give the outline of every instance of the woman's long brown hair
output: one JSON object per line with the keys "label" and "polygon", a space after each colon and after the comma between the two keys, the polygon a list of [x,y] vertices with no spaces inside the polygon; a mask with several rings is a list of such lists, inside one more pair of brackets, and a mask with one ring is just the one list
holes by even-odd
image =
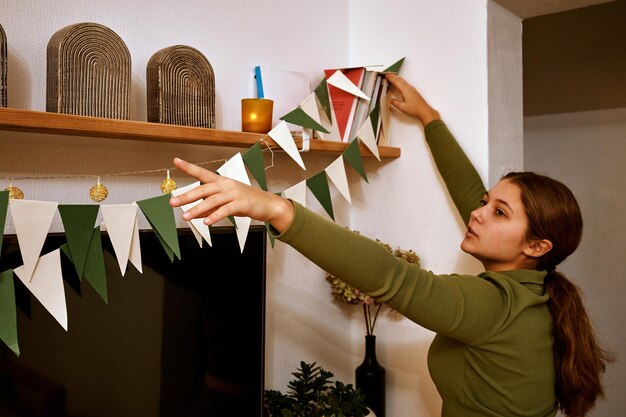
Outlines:
{"label": "woman's long brown hair", "polygon": [[529,222],[528,239],[546,239],[552,242],[553,248],[538,260],[537,269],[549,271],[545,281],[549,299],[548,303],[553,321],[554,357],[556,374],[555,389],[558,408],[569,417],[583,417],[592,409],[597,399],[603,397],[602,375],[611,358],[598,344],[594,331],[583,303],[580,289],[563,275],[555,270],[557,265],[567,258],[578,246],[581,240],[583,223],[581,213],[577,202],[571,191],[563,184],[548,177],[529,172],[507,174],[504,178],[519,186],[522,192],[521,197]]}

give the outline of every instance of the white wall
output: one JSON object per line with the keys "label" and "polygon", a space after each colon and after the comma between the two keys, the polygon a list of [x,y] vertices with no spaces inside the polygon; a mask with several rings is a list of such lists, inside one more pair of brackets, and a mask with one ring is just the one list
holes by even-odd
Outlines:
{"label": "white wall", "polygon": [[605,401],[600,401],[592,416],[612,416],[621,415],[626,407],[626,399],[623,394],[626,378],[623,347],[626,343],[626,334],[623,330],[623,319],[626,315],[626,305],[623,299],[626,292],[626,280],[621,263],[626,249],[626,222],[623,217],[626,200],[624,157],[626,153],[626,108],[530,117],[524,120],[524,147],[525,169],[545,174],[560,180],[570,187],[577,198],[583,214],[584,230],[580,247],[560,268],[572,281],[582,288],[587,308],[603,346],[616,355],[616,361],[608,367],[605,381],[607,389]]}
{"label": "white wall", "polygon": [[[133,58],[131,119],[145,120],[145,65],[152,54],[167,45],[188,44],[206,54],[216,73],[217,128],[239,130],[239,99],[249,95],[249,73],[255,65],[262,64],[308,72],[314,84],[321,78],[323,68],[347,65],[389,64],[406,55],[402,73],[438,108],[485,180],[489,173],[487,43],[487,9],[485,0],[460,1],[405,0],[319,1],[188,1],[182,5],[169,1],[109,0],[105,2],[4,0],[2,20],[9,42],[9,107],[45,110],[45,49],[48,40],[57,29],[76,22],[95,21],[111,28],[126,42]],[[442,272],[477,272],[481,266],[458,250],[464,228],[434,168],[419,125],[401,116],[393,118],[392,145],[402,147],[402,158],[367,162],[369,185],[352,174],[353,206],[336,199],[337,222],[402,248],[417,250],[425,267]],[[283,390],[300,360],[319,362],[347,382],[352,382],[354,369],[362,361],[363,327],[359,310],[333,304],[323,272],[281,243],[269,254],[268,275],[266,386]],[[91,175],[168,167],[175,154],[195,162],[210,161],[233,155],[233,149],[59,137],[0,132],[0,177],[29,175]],[[425,358],[432,334],[405,320],[384,317],[377,326],[379,359],[388,371],[388,415],[439,416],[440,399],[428,375]],[[94,177],[23,182],[19,184],[29,199],[61,201],[65,203],[89,203],[87,193]],[[125,203],[159,194],[159,175],[108,178],[109,203]],[[281,190],[326,167],[334,156],[304,156],[309,170],[305,173],[284,156],[277,156],[276,167],[268,172],[271,190]]]}

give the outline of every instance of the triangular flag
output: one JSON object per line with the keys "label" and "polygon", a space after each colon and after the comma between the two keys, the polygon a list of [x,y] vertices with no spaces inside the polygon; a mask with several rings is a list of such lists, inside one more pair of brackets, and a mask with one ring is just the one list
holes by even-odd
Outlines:
{"label": "triangular flag", "polygon": [[60,253],[59,248],[39,258],[34,271],[29,281],[24,265],[14,269],[14,272],[27,288],[59,323],[66,331],[68,329],[66,304],[61,266]]}
{"label": "triangular flag", "polygon": [[[238,153],[230,159],[216,171],[221,175],[230,178],[248,185],[252,185],[249,180],[241,154]],[[245,217],[234,216],[236,228],[236,232],[241,252],[243,252],[249,229],[251,222],[251,218]],[[284,120],[281,124],[285,124]]]}
{"label": "triangular flag", "polygon": [[331,164],[325,169],[326,173],[333,183],[337,188],[344,198],[351,204],[351,197],[350,195],[345,167],[342,156],[340,156]]}
{"label": "triangular flag", "polygon": [[98,205],[64,205],[60,204],[58,208],[64,226],[68,247],[71,254],[71,258],[79,278],[84,277],[84,270],[90,243],[92,239],[94,225],[95,225],[99,207]]}
{"label": "triangular flag", "polygon": [[323,171],[306,180],[306,183],[308,187],[321,204],[326,211],[333,220],[334,222],[334,216],[328,181],[325,171]]}
{"label": "triangular flag", "polygon": [[[89,250],[83,276],[91,285],[104,301],[108,304],[108,296],[105,265],[101,240],[100,229],[97,227],[92,229],[92,238],[89,246]],[[67,243],[59,247],[73,263],[72,254]]]}
{"label": "triangular flag", "polygon": [[1,253],[4,230],[6,219],[8,205],[9,195],[9,191],[0,191],[0,255]]}
{"label": "triangular flag", "polygon": [[360,88],[353,83],[341,70],[337,70],[327,79],[327,83],[353,95],[361,98],[367,101],[370,101],[370,99],[367,95],[362,92]]}
{"label": "triangular flag", "polygon": [[0,339],[19,357],[20,353],[18,342],[16,308],[14,287],[13,274],[13,270],[8,270],[0,273]]}
{"label": "triangular flag", "polygon": [[358,140],[354,139],[350,144],[345,150],[342,155],[345,160],[353,167],[366,182],[368,182],[362,159],[360,152]]}
{"label": "triangular flag", "polygon": [[56,202],[51,202],[11,199],[9,203],[11,210],[12,217],[24,265],[22,274],[28,282],[30,281],[37,264],[45,240],[58,205]]}
{"label": "triangular flag", "polygon": [[302,181],[283,191],[284,197],[292,200],[297,202],[306,208],[306,181]]}
{"label": "triangular flag", "polygon": [[370,116],[368,119],[362,126],[357,134],[357,136],[363,143],[373,154],[380,162],[381,159],[379,154],[378,147],[376,141],[376,136]]}
{"label": "triangular flag", "polygon": [[129,259],[142,274],[141,253],[138,229],[137,212],[138,207],[136,203],[128,204],[110,205],[108,204],[100,206],[103,217],[103,222],[114,250],[115,254],[122,276],[124,276],[127,269],[127,264]]}
{"label": "triangular flag", "polygon": [[330,101],[328,90],[326,77],[325,79],[324,77],[315,89],[314,92],[323,110],[326,115],[328,120],[332,119]]}
{"label": "triangular flag", "polygon": [[281,121],[278,125],[271,130],[268,134],[294,161],[300,165],[302,169],[306,170],[304,163],[301,157],[290,131],[285,121]]}
{"label": "triangular flag", "polygon": [[308,114],[300,107],[298,107],[287,114],[279,118],[280,119],[292,124],[319,131],[326,133],[331,133]]}
{"label": "triangular flag", "polygon": [[[317,123],[321,125],[321,118],[318,101],[316,97],[315,93],[312,93],[300,103],[300,108]],[[325,128],[326,132],[328,130]]]}
{"label": "triangular flag", "polygon": [[146,217],[167,254],[172,263],[175,255],[179,260],[181,258],[175,219],[172,208],[169,204],[170,194],[164,194],[164,195],[140,201],[136,201],[139,207]]}
{"label": "triangular flag", "polygon": [[242,155],[244,163],[248,168],[259,185],[264,191],[268,191],[267,182],[265,173],[265,169],[261,145],[258,141]]}
{"label": "triangular flag", "polygon": [[[187,222],[190,226],[192,232],[196,238],[200,247],[203,247],[203,240],[207,242],[212,247],[212,243],[209,226],[205,224],[201,218],[196,218]],[[201,185],[199,181],[198,181],[189,185],[172,191],[172,196],[178,196],[187,192]],[[204,200],[200,199],[194,202],[180,206],[180,210],[184,213]]]}
{"label": "triangular flag", "polygon": [[405,57],[402,58],[393,64],[383,71],[384,72],[388,72],[398,74],[400,70],[405,59]]}

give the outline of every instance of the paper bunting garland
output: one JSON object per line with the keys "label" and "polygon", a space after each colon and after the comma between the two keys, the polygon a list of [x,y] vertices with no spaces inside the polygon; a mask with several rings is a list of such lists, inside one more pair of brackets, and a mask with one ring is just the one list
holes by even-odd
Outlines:
{"label": "paper bunting garland", "polygon": [[248,168],[259,185],[264,191],[268,191],[267,182],[265,172],[264,162],[263,157],[261,146],[259,142],[258,142],[250,148],[242,155],[244,163]]}
{"label": "paper bunting garland", "polygon": [[[222,176],[230,178],[248,185],[251,185],[245,167],[241,153],[238,153],[230,159],[221,167],[216,171]],[[236,216],[234,217],[236,228],[237,228],[236,232],[238,239],[241,252],[243,252],[249,228],[252,220],[248,217],[240,217]]]}
{"label": "paper bunting garland", "polygon": [[[187,222],[199,245],[201,248],[203,245],[203,241],[206,241],[212,247],[212,242],[210,234],[210,230],[208,225],[204,224],[203,219],[199,218],[195,218]],[[178,196],[200,186],[200,182],[198,181],[187,186],[172,191],[172,196]],[[202,201],[202,198],[194,202],[180,206],[180,210],[184,213]]]}
{"label": "paper bunting garland", "polygon": [[305,112],[303,108],[299,107],[289,113],[279,118],[280,119],[293,124],[318,131],[326,133],[330,133],[330,131],[326,130],[322,125],[311,116]]}
{"label": "paper bunting garland", "polygon": [[304,163],[296,146],[290,131],[289,130],[285,121],[281,121],[278,125],[271,130],[268,134],[302,169],[306,170]]}
{"label": "paper bunting garland", "polygon": [[[68,205],[51,202],[10,199],[9,191],[0,191],[0,254],[6,218],[10,208],[19,247],[24,264],[14,269],[0,273],[0,338],[16,355],[20,354],[17,331],[14,275],[18,278],[64,329],[68,330],[68,318],[60,255],[61,251],[73,264],[79,280],[85,279],[103,300],[108,303],[107,279],[100,228],[94,227],[99,209],[102,209],[102,230],[107,230],[122,276],[126,273],[129,261],[142,273],[142,265],[137,214],[139,209],[143,212],[171,262],[181,257],[173,209],[169,204],[169,194],[143,200],[130,204],[104,205]],[[307,207],[307,187],[334,221],[334,213],[329,184],[329,180],[350,205],[351,199],[345,165],[346,161],[366,182],[368,181],[359,147],[360,142],[380,161],[378,146],[388,134],[388,113],[383,113],[384,107],[376,106],[369,114],[361,113],[368,116],[345,151],[323,171],[278,193]],[[281,117],[282,121],[267,134],[302,168],[306,169],[297,146],[287,126],[287,122],[304,127],[303,142],[312,136],[312,132],[328,133],[333,116],[329,92],[329,85],[367,101],[371,100],[342,71],[336,70],[329,78],[324,78],[310,95],[294,110]],[[237,153],[217,170],[218,174],[250,185],[247,168],[262,190],[268,191],[262,145],[257,142],[243,154]],[[41,251],[57,208],[61,216],[67,240],[60,248],[42,256]],[[211,245],[210,228],[200,219],[194,219],[188,223],[200,246],[205,242]],[[241,251],[244,250],[251,219],[247,217],[232,217]],[[198,181],[185,187],[171,191],[172,195],[179,195],[201,185]],[[386,68],[385,72],[399,72],[405,58]],[[268,236],[273,248],[274,242],[270,225],[266,222]],[[185,212],[203,200],[199,200],[180,208]],[[384,89],[380,98],[384,104]]]}
{"label": "paper bunting garland", "polygon": [[30,278],[28,276],[24,265],[14,269],[14,272],[27,288],[40,302],[65,330],[68,331],[67,312],[61,267],[60,254],[60,250],[58,249],[40,257]]}
{"label": "paper bunting garland", "polygon": [[162,246],[166,252],[171,262],[173,262],[175,256],[179,259],[181,259],[180,251],[177,234],[175,220],[172,207],[169,204],[170,194],[164,195],[136,202],[146,217]]}
{"label": "paper bunting garland", "polygon": [[324,77],[315,89],[314,92],[328,120],[331,120],[332,117],[331,112],[330,99],[328,91],[327,81]]}
{"label": "paper bunting garland", "polygon": [[[13,274],[13,270],[8,270],[0,273],[0,338],[18,357],[20,353],[18,342],[17,328],[16,307],[14,287]],[[0,239],[2,235],[0,232]]]}
{"label": "paper bunting garland", "polygon": [[334,221],[334,215],[330,193],[327,176],[324,170],[318,174],[306,180],[306,183],[308,187],[321,204],[325,210]]}
{"label": "paper bunting garland", "polygon": [[345,167],[342,156],[340,156],[330,165],[325,170],[327,175],[341,194],[346,200],[351,205],[351,199]]}
{"label": "paper bunting garland", "polygon": [[399,60],[384,70],[383,72],[388,72],[398,74],[400,70],[405,59],[405,57],[404,57]]}
{"label": "paper bunting garland", "polygon": [[93,235],[93,230],[98,212],[99,206],[95,205],[59,205],[58,208],[63,224],[67,240],[68,250],[71,254],[72,263],[74,264],[79,280],[83,277],[88,254]]}
{"label": "paper bunting garland", "polygon": [[52,220],[59,203],[53,202],[22,200],[11,199],[9,203],[17,237],[24,264],[22,273],[26,280],[30,281],[37,264],[42,247],[49,231]]}
{"label": "paper bunting garland", "polygon": [[[86,258],[85,268],[79,278],[85,278],[104,301],[108,304],[108,296],[106,276],[105,265],[100,233],[100,228],[92,228],[92,235],[89,244],[88,252]],[[75,260],[68,244],[64,244],[60,248],[63,253],[75,264]]]}
{"label": "paper bunting garland", "polygon": [[373,154],[380,162],[381,159],[379,153],[377,144],[376,139],[376,133],[374,129],[374,122],[371,115],[370,115],[357,134],[357,138],[359,138],[362,142]]}
{"label": "paper bunting garland", "polygon": [[142,266],[138,224],[137,215],[138,207],[136,203],[131,204],[105,205],[100,206],[103,219],[103,229],[107,231],[110,240],[114,250],[122,276],[126,274],[128,260],[134,265],[140,273],[143,273]]}
{"label": "paper bunting garland", "polygon": [[341,70],[337,70],[327,79],[327,83],[354,96],[361,98],[368,101],[371,99],[361,91],[359,87],[355,85],[353,81],[348,78]]}
{"label": "paper bunting garland", "polygon": [[302,181],[283,191],[283,196],[296,202],[297,202],[306,208],[306,181]]}
{"label": "paper bunting garland", "polygon": [[364,167],[361,154],[360,153],[358,140],[353,140],[350,144],[346,149],[343,154],[343,156],[348,163],[353,167],[366,182],[368,182],[367,176]]}

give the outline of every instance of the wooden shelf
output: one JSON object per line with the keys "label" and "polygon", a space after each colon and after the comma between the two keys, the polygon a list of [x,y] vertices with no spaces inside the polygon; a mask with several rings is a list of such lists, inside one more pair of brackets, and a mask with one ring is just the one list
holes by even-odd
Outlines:
{"label": "wooden shelf", "polygon": [[[0,130],[76,136],[160,142],[169,143],[178,143],[247,148],[253,145],[261,138],[265,140],[273,147],[278,146],[267,135],[163,124],[135,121],[111,119],[5,108],[0,108]],[[312,140],[309,153],[324,154],[335,154],[340,155],[346,149],[347,144],[339,142]],[[380,146],[379,151],[381,158],[396,158],[400,156],[400,148]],[[373,156],[371,152],[361,144],[361,154],[365,157]]]}

